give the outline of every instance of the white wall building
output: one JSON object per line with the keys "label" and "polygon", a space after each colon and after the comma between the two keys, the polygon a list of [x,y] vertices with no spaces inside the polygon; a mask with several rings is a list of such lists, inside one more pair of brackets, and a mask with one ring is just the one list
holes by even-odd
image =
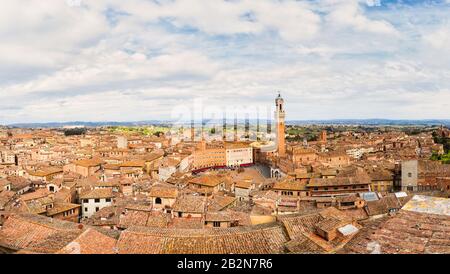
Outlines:
{"label": "white wall building", "polygon": [[250,145],[242,144],[227,144],[226,147],[226,165],[229,167],[238,167],[244,164],[252,164],[253,162],[253,149]]}
{"label": "white wall building", "polygon": [[80,195],[80,200],[82,207],[82,218],[88,218],[92,216],[96,212],[105,207],[112,205],[113,194],[111,188],[106,188],[102,189],[95,189],[87,192]]}
{"label": "white wall building", "polygon": [[128,148],[128,141],[127,137],[123,136],[117,136],[117,146],[119,149],[123,149]]}
{"label": "white wall building", "polygon": [[353,148],[346,151],[346,154],[353,158],[358,159],[359,159],[365,154],[370,153],[375,151],[373,147],[361,147],[359,148]]}

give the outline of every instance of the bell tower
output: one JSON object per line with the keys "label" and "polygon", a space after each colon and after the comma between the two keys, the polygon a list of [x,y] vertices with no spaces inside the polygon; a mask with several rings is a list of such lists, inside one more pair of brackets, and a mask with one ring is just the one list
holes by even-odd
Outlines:
{"label": "bell tower", "polygon": [[280,93],[279,93],[277,98],[275,99],[276,109],[275,113],[276,129],[277,142],[278,150],[278,156],[280,157],[284,157],[286,149],[285,144],[285,118],[284,101]]}

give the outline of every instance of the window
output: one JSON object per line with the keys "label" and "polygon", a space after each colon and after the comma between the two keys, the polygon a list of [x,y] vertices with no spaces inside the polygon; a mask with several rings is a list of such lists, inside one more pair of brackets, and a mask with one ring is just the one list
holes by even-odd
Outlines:
{"label": "window", "polygon": [[178,212],[178,217],[182,217],[182,212]]}
{"label": "window", "polygon": [[220,227],[220,222],[216,221],[213,222],[213,227]]}
{"label": "window", "polygon": [[111,198],[106,198],[106,202],[111,202]]}
{"label": "window", "polygon": [[95,211],[98,212],[99,211],[99,207],[96,207]]}
{"label": "window", "polygon": [[86,213],[88,210],[88,208],[87,207],[84,208],[85,210]]}
{"label": "window", "polygon": [[410,178],[412,177],[412,173],[410,171],[408,174],[409,179]]}
{"label": "window", "polygon": [[88,199],[84,199],[83,202],[84,203],[88,203],[89,202]]}
{"label": "window", "polygon": [[95,199],[95,203],[100,203],[100,199]]}
{"label": "window", "polygon": [[161,198],[157,197],[155,200],[155,204],[162,204],[162,202]]}

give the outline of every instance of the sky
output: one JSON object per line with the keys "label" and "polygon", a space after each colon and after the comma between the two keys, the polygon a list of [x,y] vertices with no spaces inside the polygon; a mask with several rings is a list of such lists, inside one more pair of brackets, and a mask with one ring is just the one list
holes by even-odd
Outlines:
{"label": "sky", "polygon": [[387,118],[392,119],[450,119],[450,0],[423,1],[345,0],[298,1],[290,0],[110,0],[18,0],[3,2],[0,12],[0,124],[44,122],[91,121],[133,121],[171,119],[178,114],[198,106],[214,108],[231,107],[238,109],[272,105],[279,90],[285,100],[286,118],[290,120]]}

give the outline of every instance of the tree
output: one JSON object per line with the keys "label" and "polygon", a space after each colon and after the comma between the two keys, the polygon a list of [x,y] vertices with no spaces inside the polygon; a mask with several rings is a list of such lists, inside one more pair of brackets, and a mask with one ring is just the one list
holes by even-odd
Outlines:
{"label": "tree", "polygon": [[66,136],[81,135],[85,134],[87,130],[84,128],[74,128],[72,129],[68,129],[64,130],[65,137]]}

